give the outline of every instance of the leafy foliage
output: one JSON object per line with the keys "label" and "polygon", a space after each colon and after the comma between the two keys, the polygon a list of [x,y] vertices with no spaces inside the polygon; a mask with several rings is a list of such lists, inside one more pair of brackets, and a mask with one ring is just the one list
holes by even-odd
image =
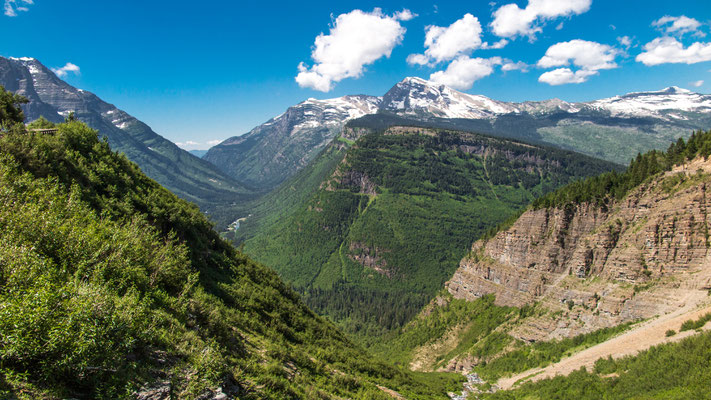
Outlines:
{"label": "leafy foliage", "polygon": [[167,379],[176,398],[198,398],[222,386],[241,398],[388,398],[379,385],[416,399],[440,398],[462,378],[446,374],[429,376],[411,373],[371,358],[327,322],[312,313],[272,270],[257,264],[222,240],[196,206],[181,200],[141,173],[137,166],[112,150],[95,132],[80,122],[57,124],[58,133],[51,135],[10,132],[0,137],[0,397],[41,398],[126,398],[139,389]]}
{"label": "leafy foliage", "polygon": [[701,328],[709,321],[711,321],[711,313],[707,313],[702,316],[696,320],[689,320],[684,322],[679,330],[682,331],[693,330]]}
{"label": "leafy foliage", "polygon": [[22,96],[13,93],[8,91],[0,84],[0,130],[5,130],[14,124],[18,124],[24,122],[24,114],[19,106],[28,102],[28,100]]}

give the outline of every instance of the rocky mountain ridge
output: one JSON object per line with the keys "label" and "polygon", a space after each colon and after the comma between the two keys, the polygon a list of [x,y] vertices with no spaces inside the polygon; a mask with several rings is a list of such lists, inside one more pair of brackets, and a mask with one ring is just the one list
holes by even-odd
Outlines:
{"label": "rocky mountain ridge", "polygon": [[695,93],[689,90],[673,86],[658,91],[638,92],[587,102],[567,102],[559,99],[519,102],[502,102],[480,95],[467,94],[420,78],[408,77],[394,86],[384,97],[380,110],[393,112],[402,115],[410,115],[443,118],[489,119],[508,114],[522,114],[541,115],[557,113],[604,112],[613,116],[669,118],[684,119],[676,114],[668,114],[673,110],[685,112],[711,113],[711,95]]}
{"label": "rocky mountain ridge", "polygon": [[258,187],[274,187],[303,167],[340,132],[346,122],[364,115],[376,113],[382,100],[377,97],[356,95],[324,100],[310,99],[289,108],[282,114],[273,118],[244,135],[230,138],[211,148],[203,158],[218,166],[225,172],[239,180]]}
{"label": "rocky mountain ridge", "polygon": [[193,201],[208,209],[211,204],[218,201],[236,201],[251,192],[241,184],[222,173],[213,165],[192,155],[156,133],[147,125],[111,104],[105,102],[92,93],[72,86],[63,81],[39,61],[33,58],[8,58],[0,57],[0,84],[8,90],[29,98],[29,103],[22,106],[27,121],[32,121],[42,116],[52,122],[61,122],[71,113],[107,138],[112,148],[125,154],[131,160],[137,163],[145,173],[183,198]]}
{"label": "rocky mountain ridge", "polygon": [[408,124],[469,131],[557,146],[623,164],[639,152],[664,148],[679,137],[688,137],[692,130],[705,128],[711,120],[711,96],[673,87],[658,91],[634,93],[588,102],[568,102],[558,99],[515,103],[499,101],[480,95],[467,94],[420,78],[409,77],[394,85],[383,97],[363,96],[349,96],[325,100],[310,99],[297,105],[244,135],[231,138],[212,148],[205,158],[236,179],[267,189],[276,186],[304,166],[342,131],[345,124],[363,117],[386,119],[396,116],[397,120],[381,122],[385,127]]}

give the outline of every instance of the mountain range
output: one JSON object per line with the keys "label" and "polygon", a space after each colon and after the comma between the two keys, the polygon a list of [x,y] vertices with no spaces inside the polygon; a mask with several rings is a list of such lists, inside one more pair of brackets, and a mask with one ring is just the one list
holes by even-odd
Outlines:
{"label": "mountain range", "polygon": [[145,173],[181,197],[194,202],[208,211],[214,204],[239,201],[248,197],[251,193],[250,189],[223,173],[213,165],[181,149],[173,143],[154,132],[149,126],[111,104],[107,103],[92,93],[71,86],[59,78],[39,61],[33,58],[0,58],[0,84],[9,90],[25,97],[30,101],[22,106],[27,121],[33,121],[41,116],[52,122],[61,122],[73,112],[77,119],[86,123],[106,138],[113,149],[122,152],[131,160],[137,163]]}
{"label": "mountain range", "polygon": [[[675,87],[580,103],[557,100],[512,103],[466,94],[417,78],[405,78],[382,97],[356,96],[302,102],[243,136],[230,139],[210,150],[203,160],[182,150],[141,122],[90,93],[66,84],[37,60],[0,58],[0,85],[29,99],[22,114],[16,108],[17,98],[0,91],[3,109],[14,109],[2,123],[0,155],[0,398],[268,399],[272,398],[371,399],[492,399],[707,398],[711,362],[711,287],[708,185],[711,181],[711,131],[696,130],[711,123],[711,97]],[[232,223],[220,235],[205,214],[223,213]],[[47,130],[38,133],[21,124],[42,117]]]}
{"label": "mountain range", "polygon": [[382,97],[364,96],[348,96],[325,100],[308,99],[244,135],[230,138],[210,149],[204,157],[232,177],[257,187],[273,188],[307,164],[335,137],[346,123],[364,117],[370,127],[377,120],[379,130],[394,125],[421,125],[471,131],[565,148],[624,165],[638,153],[655,148],[666,148],[670,142],[680,137],[688,137],[693,130],[705,128],[711,121],[711,96],[695,93],[674,86],[660,91],[633,93],[589,102],[573,103],[557,99],[516,103],[493,100],[484,96],[467,94],[418,78],[409,77],[398,83]]}

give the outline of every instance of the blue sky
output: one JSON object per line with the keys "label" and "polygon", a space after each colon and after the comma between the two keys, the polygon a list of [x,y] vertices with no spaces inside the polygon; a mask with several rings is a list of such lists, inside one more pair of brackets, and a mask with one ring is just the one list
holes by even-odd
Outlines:
{"label": "blue sky", "polygon": [[[35,57],[49,67],[58,68],[71,64],[63,78],[71,84],[94,93],[149,124],[158,133],[178,143],[195,142],[190,148],[208,148],[212,142],[243,133],[308,97],[327,98],[351,94],[381,95],[407,75],[438,80],[468,92],[508,101],[541,100],[555,97],[570,101],[585,101],[633,91],[653,90],[674,85],[709,94],[711,86],[711,2],[698,0],[656,1],[626,0],[537,0],[461,1],[439,2],[426,1],[252,2],[218,1],[200,2],[188,1],[3,0],[5,15],[0,16],[0,56]],[[320,46],[314,43],[321,33]]]}

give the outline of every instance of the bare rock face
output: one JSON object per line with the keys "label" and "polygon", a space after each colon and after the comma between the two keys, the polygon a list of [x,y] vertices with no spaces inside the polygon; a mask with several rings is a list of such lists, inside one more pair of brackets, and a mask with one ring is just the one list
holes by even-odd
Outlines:
{"label": "bare rock face", "polygon": [[359,242],[351,242],[349,246],[349,258],[363,266],[371,269],[382,275],[392,278],[394,274],[394,271],[388,267],[386,260],[381,257],[380,254],[390,251],[378,248],[371,248],[364,244]]}
{"label": "bare rock face", "polygon": [[372,196],[377,196],[376,186],[370,179],[367,175],[359,171],[347,170],[340,178],[341,184],[350,187],[357,188],[360,194],[365,194]]}
{"label": "bare rock face", "polygon": [[560,310],[559,317],[541,317],[523,324],[512,332],[514,336],[526,340],[543,340],[572,336],[605,327],[669,312],[699,297],[699,293],[711,288],[711,261],[707,205],[711,198],[706,186],[711,182],[711,161],[697,160],[683,168],[678,168],[640,187],[608,209],[588,204],[571,205],[561,209],[528,210],[508,229],[499,233],[492,239],[475,243],[469,256],[464,259],[446,287],[457,298],[472,300],[487,294],[495,294],[497,305],[520,306],[539,301],[552,310]]}

